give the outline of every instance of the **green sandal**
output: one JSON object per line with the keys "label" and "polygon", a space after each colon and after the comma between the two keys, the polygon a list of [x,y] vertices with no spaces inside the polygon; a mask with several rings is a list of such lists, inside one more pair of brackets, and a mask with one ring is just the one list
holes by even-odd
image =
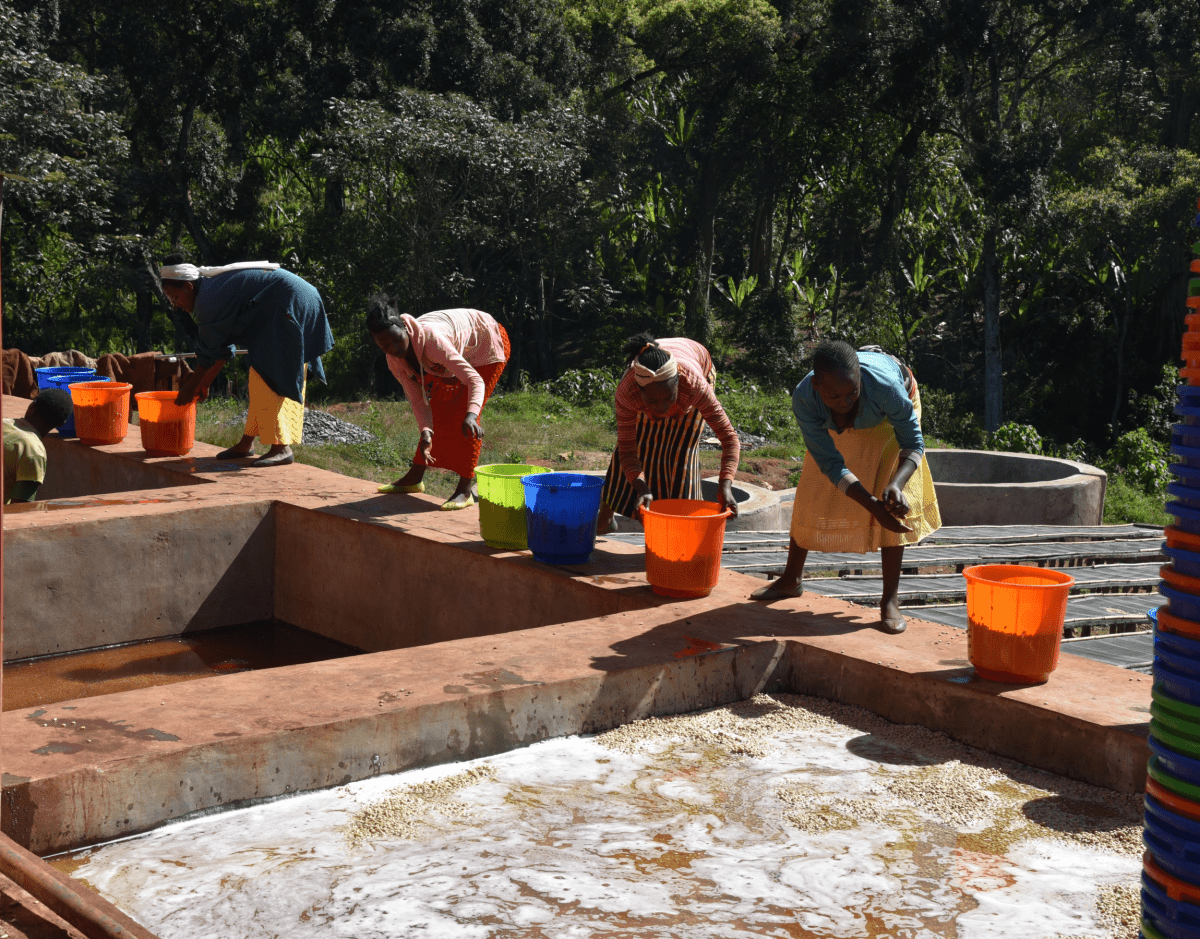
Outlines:
{"label": "green sandal", "polygon": [[377,492],[385,494],[398,493],[425,493],[425,487],[423,481],[416,484],[405,486],[401,486],[394,484],[390,484],[378,487]]}

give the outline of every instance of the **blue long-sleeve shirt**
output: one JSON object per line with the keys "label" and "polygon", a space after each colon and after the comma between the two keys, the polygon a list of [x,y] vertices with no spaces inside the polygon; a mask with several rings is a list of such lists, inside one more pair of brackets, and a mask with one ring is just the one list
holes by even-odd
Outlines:
{"label": "blue long-sleeve shirt", "polygon": [[250,363],[275,393],[303,403],[304,365],[310,365],[317,379],[324,382],[325,376],[320,356],[333,349],[333,337],[320,293],[302,278],[283,270],[241,270],[201,279],[193,310],[199,334],[195,350],[199,366],[206,369],[219,361],[233,359],[238,344],[246,347]]}
{"label": "blue long-sleeve shirt", "polygon": [[[873,428],[887,419],[892,425],[902,452],[908,450],[918,463],[924,451],[923,435],[899,364],[889,355],[870,352],[859,352],[861,391],[853,427],[857,429]],[[821,400],[812,383],[813,375],[811,371],[797,386],[792,395],[792,406],[807,448],[823,474],[835,485],[844,490],[855,478],[846,467],[836,445],[837,430],[832,414]]]}

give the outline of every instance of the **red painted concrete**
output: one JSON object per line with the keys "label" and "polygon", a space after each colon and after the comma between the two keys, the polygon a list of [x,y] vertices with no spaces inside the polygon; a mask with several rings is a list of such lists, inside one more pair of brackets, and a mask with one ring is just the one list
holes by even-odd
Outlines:
{"label": "red painted concrete", "polygon": [[[908,632],[895,638],[872,629],[873,611],[810,595],[764,607],[745,599],[759,581],[725,571],[710,598],[669,602],[649,591],[639,548],[603,541],[589,565],[563,570],[536,563],[525,553],[495,552],[479,540],[477,510],[440,513],[431,497],[377,495],[372,484],[301,466],[220,474],[202,460],[167,471],[190,477],[186,503],[208,511],[269,501],[274,505],[273,610],[283,620],[380,652],[364,656],[109,695],[5,714],[3,830],[43,854],[145,829],[207,807],[337,784],[383,772],[493,753],[550,736],[599,730],[644,716],[686,711],[738,699],[762,690],[794,690],[865,706],[894,720],[923,724],[980,747],[1064,774],[1125,791],[1137,791],[1144,782],[1150,679],[1071,655],[1044,687],[1018,688],[976,680],[967,666],[964,633],[911,618]],[[36,540],[109,538],[115,551],[185,511],[178,503],[89,507],[6,516],[5,531]],[[109,459],[139,463],[128,442],[110,450]],[[200,536],[183,556],[204,548]]]}

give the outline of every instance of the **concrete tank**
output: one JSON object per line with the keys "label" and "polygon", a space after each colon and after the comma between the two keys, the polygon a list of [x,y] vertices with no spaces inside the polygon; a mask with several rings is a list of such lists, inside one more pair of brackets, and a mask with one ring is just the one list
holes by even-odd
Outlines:
{"label": "concrete tank", "polygon": [[951,449],[930,449],[924,454],[933,477],[944,525],[1102,525],[1107,474],[1092,466],[1068,460],[1027,454]]}

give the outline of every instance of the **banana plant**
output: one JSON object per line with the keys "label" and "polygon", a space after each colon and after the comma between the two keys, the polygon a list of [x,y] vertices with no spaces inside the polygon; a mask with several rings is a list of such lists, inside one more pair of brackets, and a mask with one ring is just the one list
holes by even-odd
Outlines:
{"label": "banana plant", "polygon": [[728,289],[718,281],[714,282],[717,289],[737,310],[741,310],[746,300],[757,286],[758,280],[757,276],[751,275],[737,284],[732,277],[727,278]]}

